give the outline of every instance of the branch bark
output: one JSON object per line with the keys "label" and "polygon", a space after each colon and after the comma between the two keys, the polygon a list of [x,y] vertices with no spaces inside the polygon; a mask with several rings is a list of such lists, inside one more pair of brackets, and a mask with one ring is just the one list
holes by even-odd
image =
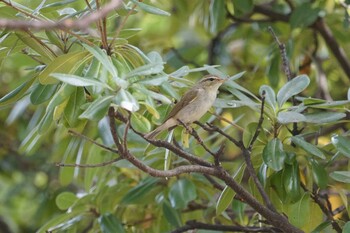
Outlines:
{"label": "branch bark", "polygon": [[[248,191],[235,181],[229,173],[220,166],[215,166],[207,167],[199,165],[188,165],[180,166],[170,170],[161,170],[155,169],[145,164],[130,153],[126,147],[126,144],[123,145],[118,136],[116,130],[115,117],[116,115],[113,107],[110,107],[108,115],[109,117],[110,129],[115,143],[117,147],[121,157],[127,160],[134,165],[134,166],[152,176],[159,177],[168,177],[177,176],[184,173],[190,173],[194,172],[214,176],[224,181],[226,185],[233,189],[240,197],[244,201],[248,204],[266,219],[269,223],[285,232],[296,233],[302,233],[302,231],[289,223],[287,218],[280,214],[268,208],[262,204],[253,197]],[[160,140],[147,140],[151,143],[159,141]],[[128,128],[129,123],[126,122]]]}

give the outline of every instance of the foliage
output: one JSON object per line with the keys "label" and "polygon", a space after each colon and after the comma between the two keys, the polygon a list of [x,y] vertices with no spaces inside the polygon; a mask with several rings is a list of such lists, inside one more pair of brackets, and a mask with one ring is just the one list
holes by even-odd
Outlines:
{"label": "foliage", "polygon": [[[259,226],[262,214],[229,182],[237,182],[264,206],[280,217],[285,214],[292,225],[306,232],[340,232],[348,228],[348,202],[350,142],[348,128],[348,109],[350,101],[349,72],[343,58],[350,55],[334,49],[334,43],[345,51],[350,51],[344,31],[348,31],[348,2],[321,1],[276,1],[272,3],[265,1],[141,1],[124,1],[119,7],[84,30],[68,28],[57,28],[42,30],[13,30],[9,28],[0,30],[1,93],[0,106],[1,134],[0,199],[3,204],[0,209],[0,225],[9,232],[167,232],[189,227],[221,230],[220,226],[242,226],[245,231]],[[147,141],[142,135],[161,123],[176,99],[202,75],[210,72],[228,80],[221,88],[213,110],[202,118],[200,122],[211,122],[209,126],[193,126],[201,140],[194,135],[187,135],[183,127],[177,127],[170,136],[160,135],[161,141]],[[104,6],[105,1],[32,1],[18,1],[0,1],[0,16],[12,20],[70,20],[74,22]],[[213,171],[219,167],[230,173],[230,181],[223,179],[220,175],[189,171],[165,178],[153,177],[126,159],[127,152],[146,165],[162,172],[171,172],[183,166],[203,163]],[[267,26],[272,26],[286,46],[284,51],[268,31]],[[180,151],[197,157],[182,157],[169,147],[171,136],[177,141],[175,145]],[[107,115],[111,106],[116,112],[116,135]],[[332,24],[331,40],[324,28]],[[269,220],[263,227],[279,227]],[[123,145],[115,145],[115,135]],[[196,225],[197,221],[208,225]]]}

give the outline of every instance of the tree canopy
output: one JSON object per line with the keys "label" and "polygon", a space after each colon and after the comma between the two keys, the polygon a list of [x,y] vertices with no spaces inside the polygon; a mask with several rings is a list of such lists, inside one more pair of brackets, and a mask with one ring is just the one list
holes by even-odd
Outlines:
{"label": "tree canopy", "polygon": [[[350,79],[349,45],[348,41],[350,0],[332,1],[290,0],[270,1],[261,0],[159,1],[118,0],[54,1],[0,0],[0,159],[0,232],[186,232],[192,230],[201,232],[350,232],[348,196],[350,179],[349,165],[350,149],[349,127]],[[163,122],[168,113],[189,87],[207,73],[227,80],[221,87],[213,108],[191,126],[181,125],[170,131],[161,133],[155,140],[144,136]]]}

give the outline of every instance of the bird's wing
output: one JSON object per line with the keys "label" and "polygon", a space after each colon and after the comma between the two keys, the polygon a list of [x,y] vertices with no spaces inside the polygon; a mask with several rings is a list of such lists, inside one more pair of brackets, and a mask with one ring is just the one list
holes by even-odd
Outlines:
{"label": "bird's wing", "polygon": [[200,90],[192,89],[188,91],[184,94],[184,95],[180,100],[179,102],[175,104],[175,105],[168,115],[164,122],[176,115],[183,107],[194,101],[197,97],[198,91]]}

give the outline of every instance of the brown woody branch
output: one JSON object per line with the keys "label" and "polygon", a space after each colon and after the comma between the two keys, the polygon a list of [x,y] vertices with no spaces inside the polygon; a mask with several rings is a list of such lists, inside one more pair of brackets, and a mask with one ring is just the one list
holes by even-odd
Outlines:
{"label": "brown woody branch", "polygon": [[273,227],[250,227],[236,226],[217,224],[208,224],[195,221],[187,221],[185,226],[179,228],[171,232],[173,233],[177,233],[188,232],[188,231],[197,229],[208,230],[222,231],[229,232],[282,232],[278,229]]}
{"label": "brown woody branch", "polygon": [[[287,219],[282,215],[268,208],[263,205],[244,188],[234,180],[230,174],[220,166],[212,166],[208,167],[200,165],[186,165],[177,167],[173,169],[167,171],[155,169],[145,164],[130,153],[124,144],[124,147],[117,134],[116,129],[115,119],[116,115],[113,107],[110,107],[108,115],[110,124],[110,129],[115,143],[121,156],[132,164],[139,169],[152,176],[159,177],[168,177],[177,176],[184,173],[190,173],[194,172],[214,176],[224,181],[226,185],[233,189],[240,197],[244,201],[248,204],[265,218],[269,223],[285,232],[298,233],[304,232],[290,224]],[[154,145],[155,142],[163,142],[158,140],[149,140],[145,139]],[[143,134],[137,133],[144,138]]]}

